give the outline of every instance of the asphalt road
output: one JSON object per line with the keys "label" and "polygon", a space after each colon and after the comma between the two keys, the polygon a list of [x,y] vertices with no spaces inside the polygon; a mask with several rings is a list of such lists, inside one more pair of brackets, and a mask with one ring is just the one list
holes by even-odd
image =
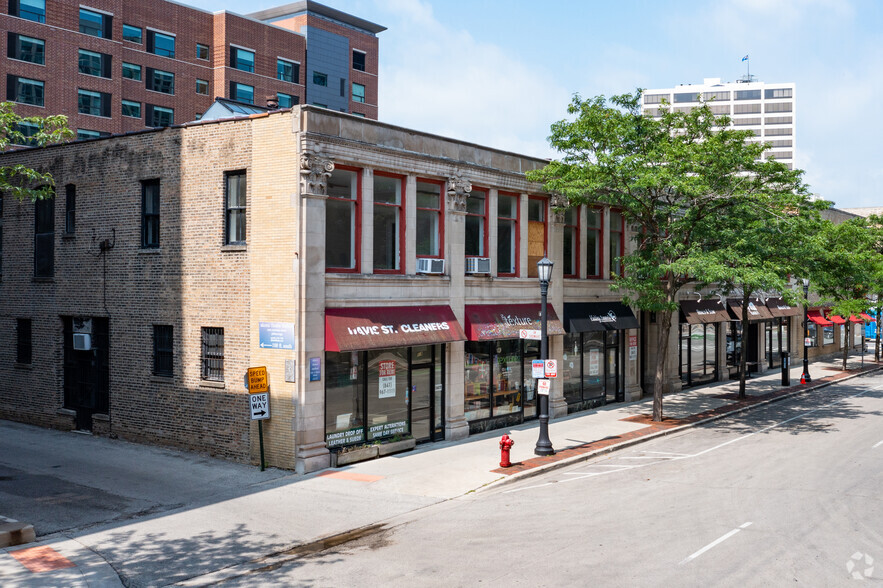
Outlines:
{"label": "asphalt road", "polygon": [[861,378],[673,436],[666,437],[569,468],[420,510],[328,550],[300,550],[265,561],[267,565],[224,583],[237,586],[339,586],[343,585],[498,586],[826,586],[851,585],[860,577],[872,585],[883,585],[883,376]]}

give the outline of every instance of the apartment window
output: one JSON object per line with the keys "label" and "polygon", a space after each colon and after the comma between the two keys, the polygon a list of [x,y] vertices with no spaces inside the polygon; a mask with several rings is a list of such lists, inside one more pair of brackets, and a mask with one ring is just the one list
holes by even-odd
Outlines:
{"label": "apartment window", "polygon": [[765,118],[765,124],[769,125],[772,124],[792,124],[793,120],[791,116],[772,116]]}
{"label": "apartment window", "polygon": [[778,159],[776,160],[785,159],[789,159],[793,158],[793,151],[783,151],[779,152],[768,152],[763,156],[767,159]]}
{"label": "apartment window", "polygon": [[122,76],[124,79],[128,79],[137,81],[141,81],[142,77],[142,71],[141,66],[134,64],[122,62]]}
{"label": "apartment window", "polygon": [[769,146],[773,148],[789,148],[793,146],[793,141],[790,139],[781,139],[779,140],[773,140],[768,142]]}
{"label": "apartment window", "polygon": [[10,32],[8,34],[7,52],[9,58],[42,65],[45,63],[45,43],[43,40],[29,37]]}
{"label": "apartment window", "polygon": [[659,104],[663,102],[663,100],[668,101],[670,96],[667,94],[644,94],[643,97],[643,104]]}
{"label": "apartment window", "polygon": [[519,195],[500,192],[498,196],[497,233],[497,274],[505,276],[513,276],[517,274],[519,253],[518,246],[519,229],[518,225],[519,215]]}
{"label": "apartment window", "polygon": [[736,118],[731,121],[734,126],[761,125],[761,117],[751,117],[749,118]]}
{"label": "apartment window", "polygon": [[357,83],[352,83],[352,99],[354,102],[365,103],[365,86]]}
{"label": "apartment window", "polygon": [[299,64],[281,59],[277,59],[277,78],[283,81],[297,83],[299,82]]}
{"label": "apartment window", "polygon": [[336,166],[328,180],[327,187],[325,240],[326,238],[326,269],[333,271],[358,271],[358,264],[360,235],[359,208],[361,189],[361,177],[360,170],[340,166]]}
{"label": "apartment window", "polygon": [[674,103],[678,103],[699,102],[699,94],[696,92],[687,92],[685,93],[675,93],[673,101]]}
{"label": "apartment window", "polygon": [[320,86],[326,86],[327,88],[328,83],[328,79],[327,74],[322,73],[318,72],[313,72],[313,84]]}
{"label": "apartment window", "polygon": [[106,117],[110,117],[110,94],[86,90],[82,89],[78,89],[78,112],[81,114]]}
{"label": "apartment window", "polygon": [[603,240],[603,210],[592,208],[587,208],[586,239],[587,243],[586,252],[586,268],[587,278],[602,278],[601,272],[603,250],[602,246]]}
{"label": "apartment window", "polygon": [[766,89],[764,93],[766,99],[774,99],[793,98],[793,90],[789,88],[783,88],[781,89]]}
{"label": "apartment window", "polygon": [[416,183],[416,256],[431,257],[441,257],[443,253],[443,200],[442,196],[443,188],[443,182],[425,179],[418,179]]}
{"label": "apartment window", "polygon": [[233,46],[231,46],[231,60],[230,65],[234,68],[243,71],[250,72],[254,72],[255,68],[255,52]]}
{"label": "apartment window", "polygon": [[609,268],[612,280],[613,275],[621,275],[622,270],[622,266],[620,258],[624,255],[624,221],[620,212],[611,210],[609,219],[610,223],[609,231],[609,251],[610,255],[609,264]]}
{"label": "apartment window", "polygon": [[765,113],[792,112],[792,105],[791,101],[786,103],[766,103],[764,109]]}
{"label": "apartment window", "polygon": [[10,0],[9,5],[9,14],[24,19],[45,24],[46,16],[46,4],[45,0]]}
{"label": "apartment window", "polygon": [[170,35],[151,30],[147,30],[147,44],[146,48],[147,52],[162,56],[173,58],[175,57],[175,37]]}
{"label": "apartment window", "polygon": [[773,129],[767,128],[769,129],[765,129],[764,134],[766,136],[792,136],[792,128],[771,128]]}
{"label": "apartment window", "polygon": [[578,264],[580,235],[579,234],[579,207],[567,208],[564,212],[563,241],[563,259],[562,276],[573,278],[578,277],[579,269]]}
{"label": "apartment window", "polygon": [[96,12],[82,8],[79,8],[79,32],[85,34],[102,38],[111,38],[112,34],[112,16]]}
{"label": "apartment window", "polygon": [[196,93],[202,95],[207,95],[209,92],[209,82],[205,80],[197,79],[196,82]]}
{"label": "apartment window", "polygon": [[107,78],[111,78],[111,55],[110,55],[79,49],[78,52],[78,57],[79,73]]}
{"label": "apartment window", "polygon": [[279,92],[277,95],[277,99],[281,108],[290,108],[299,103],[299,97]]}
{"label": "apartment window", "polygon": [[487,206],[488,194],[487,190],[474,188],[467,198],[465,225],[465,255],[482,257],[486,256],[487,244]]}
{"label": "apartment window", "polygon": [[16,361],[20,364],[30,364],[32,361],[32,326],[31,319],[17,319],[16,332],[17,345],[16,348]]}
{"label": "apartment window", "polygon": [[7,100],[23,104],[27,104],[37,106],[44,106],[44,82],[42,81],[25,78],[7,74]]}
{"label": "apartment window", "polygon": [[224,329],[220,327],[202,327],[202,343],[201,362],[202,366],[201,375],[203,380],[216,381],[224,381]]}
{"label": "apartment window", "polygon": [[142,194],[142,209],[141,248],[158,248],[160,243],[159,239],[160,221],[160,182],[157,178],[152,180],[146,180],[141,182]]}
{"label": "apartment window", "polygon": [[174,122],[174,111],[173,109],[147,104],[145,107],[145,125],[152,127],[160,127],[171,126]]}
{"label": "apartment window", "polygon": [[54,229],[54,198],[45,198],[34,202],[35,219],[34,230],[34,277],[52,277],[54,273],[54,244],[55,240]]}
{"label": "apartment window", "polygon": [[127,41],[140,44],[142,41],[142,28],[126,24],[123,24],[123,39]]}
{"label": "apartment window", "polygon": [[757,100],[761,99],[761,92],[758,88],[757,90],[750,90],[734,91],[734,100]]}
{"label": "apartment window", "polygon": [[84,140],[98,138],[103,135],[99,131],[84,129],[81,128],[76,130],[76,140]]}
{"label": "apartment window", "polygon": [[197,43],[196,46],[196,59],[207,60],[209,59],[209,47],[203,44]]}
{"label": "apartment window", "polygon": [[402,270],[402,258],[404,254],[403,242],[404,232],[404,177],[387,175],[375,171],[373,182],[374,196],[373,235],[374,271],[379,273],[386,272],[398,272]]}
{"label": "apartment window", "polygon": [[761,112],[761,106],[758,102],[753,104],[735,104],[733,110],[733,114],[755,114]]}
{"label": "apartment window", "polygon": [[329,107],[325,104],[316,102],[313,102],[312,105],[323,108],[327,108],[326,109]]}
{"label": "apartment window", "polygon": [[73,184],[67,184],[65,187],[65,234],[72,235],[75,233],[76,209],[76,186]]}
{"label": "apartment window", "polygon": [[713,91],[711,92],[703,92],[703,100],[707,101],[711,100],[715,100],[719,101],[724,100],[730,100],[730,91]]}
{"label": "apartment window", "polygon": [[363,113],[362,113],[354,111],[349,114],[360,117],[364,118],[367,116]]}
{"label": "apartment window", "polygon": [[27,146],[36,146],[37,144],[35,137],[39,131],[39,127],[37,125],[24,122],[15,124],[15,129],[22,137],[14,136],[9,139],[15,144]]}
{"label": "apartment window", "polygon": [[254,87],[252,86],[235,82],[230,82],[230,97],[233,99],[250,104],[254,104]]}
{"label": "apartment window", "polygon": [[355,70],[362,71],[366,71],[365,65],[366,61],[366,53],[362,51],[357,50],[353,50],[352,54],[353,68]]}
{"label": "apartment window", "polygon": [[122,116],[136,118],[141,119],[141,104],[142,103],[123,99],[122,102]]}
{"label": "apartment window", "polygon": [[145,83],[148,90],[167,94],[174,95],[175,91],[174,85],[175,81],[174,73],[158,70],[151,68],[146,68],[146,78]]}
{"label": "apartment window", "polygon": [[157,376],[166,377],[173,377],[173,326],[169,325],[153,325],[153,349],[154,353],[153,368],[153,374]]}
{"label": "apartment window", "polygon": [[730,105],[726,104],[711,104],[710,107],[712,113],[717,116],[724,115],[730,115]]}
{"label": "apartment window", "polygon": [[230,172],[225,175],[226,229],[225,244],[244,244],[246,240],[246,172],[242,171]]}
{"label": "apartment window", "polygon": [[527,245],[528,265],[528,277],[538,277],[538,271],[537,262],[541,260],[546,254],[547,235],[547,202],[545,198],[535,197],[528,198],[528,241]]}
{"label": "apartment window", "polygon": [[659,117],[663,114],[663,110],[660,108],[646,108],[642,111],[644,116],[653,117]]}

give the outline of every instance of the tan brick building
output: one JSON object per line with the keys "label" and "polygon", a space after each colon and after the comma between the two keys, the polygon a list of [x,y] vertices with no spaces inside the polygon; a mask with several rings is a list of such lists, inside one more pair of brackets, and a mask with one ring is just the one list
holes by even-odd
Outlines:
{"label": "tan brick building", "polygon": [[0,76],[0,96],[16,103],[16,113],[25,116],[66,115],[81,139],[197,120],[219,96],[263,106],[273,96],[282,108],[300,104],[313,104],[374,119],[378,117],[378,34],[386,28],[315,2],[303,0],[247,16],[221,11],[212,13],[167,0],[124,2],[120,0],[96,0],[85,5],[68,0],[11,0],[0,7],[0,45],[5,75]]}

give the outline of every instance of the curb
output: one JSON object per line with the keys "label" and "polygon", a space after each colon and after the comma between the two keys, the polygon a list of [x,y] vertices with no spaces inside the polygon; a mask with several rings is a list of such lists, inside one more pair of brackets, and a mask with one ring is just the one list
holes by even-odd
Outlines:
{"label": "curb", "polygon": [[509,484],[572,465],[658,438],[700,426],[715,421],[741,414],[769,404],[781,401],[819,389],[879,371],[883,369],[882,364],[862,372],[848,375],[842,378],[825,382],[821,382],[802,389],[798,389],[774,398],[767,399],[693,422],[662,430],[582,454],[512,474],[501,478],[474,490],[476,493],[498,488]]}
{"label": "curb", "polygon": [[0,516],[0,548],[15,546],[33,542],[36,540],[33,524],[23,523],[15,520]]}

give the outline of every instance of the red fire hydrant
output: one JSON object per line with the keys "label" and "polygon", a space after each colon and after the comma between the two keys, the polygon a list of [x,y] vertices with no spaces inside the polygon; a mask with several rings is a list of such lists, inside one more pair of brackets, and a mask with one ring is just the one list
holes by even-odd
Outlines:
{"label": "red fire hydrant", "polygon": [[503,435],[503,436],[500,442],[501,456],[500,467],[511,467],[510,456],[510,449],[514,444],[514,440],[510,439],[508,435]]}

